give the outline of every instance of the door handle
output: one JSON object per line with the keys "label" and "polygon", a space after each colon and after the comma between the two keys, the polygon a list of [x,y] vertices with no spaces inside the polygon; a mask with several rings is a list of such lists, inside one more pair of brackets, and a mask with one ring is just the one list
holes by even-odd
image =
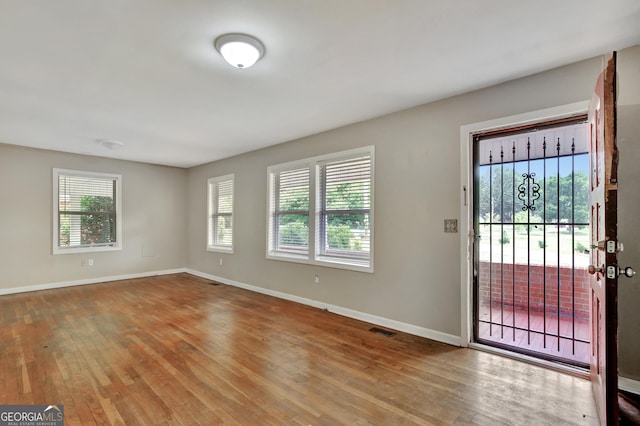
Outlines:
{"label": "door handle", "polygon": [[629,278],[632,278],[636,273],[633,269],[632,267],[623,267],[625,268],[620,267],[619,270],[619,275],[623,275]]}
{"label": "door handle", "polygon": [[[609,278],[614,278],[622,275],[626,277],[631,278],[637,274],[632,267],[622,267],[610,266],[606,268],[607,276]],[[588,273],[592,275],[598,273],[605,274],[605,269],[604,265],[600,267],[596,267],[593,265],[588,265]]]}
{"label": "door handle", "polygon": [[604,273],[604,265],[601,267],[596,267],[593,265],[589,265],[588,268],[588,273],[592,275],[596,274],[597,273]]}

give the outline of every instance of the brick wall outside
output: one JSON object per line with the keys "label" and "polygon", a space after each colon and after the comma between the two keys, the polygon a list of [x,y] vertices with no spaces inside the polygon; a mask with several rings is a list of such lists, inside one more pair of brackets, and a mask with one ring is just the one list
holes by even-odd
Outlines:
{"label": "brick wall outside", "polygon": [[[553,313],[558,313],[558,276],[560,277],[559,294],[560,314],[568,316],[575,315],[576,318],[589,319],[589,283],[587,269],[575,269],[574,276],[575,283],[572,287],[572,268],[551,266],[518,264],[514,265],[497,263],[481,262],[479,273],[479,296],[481,303],[489,303],[489,279],[491,275],[491,300],[493,304],[503,303],[505,307],[512,307],[527,309],[527,299],[529,303],[529,310],[543,312],[545,303],[544,283],[546,282],[546,312]],[[513,284],[514,278],[514,266],[515,268],[515,301]]]}

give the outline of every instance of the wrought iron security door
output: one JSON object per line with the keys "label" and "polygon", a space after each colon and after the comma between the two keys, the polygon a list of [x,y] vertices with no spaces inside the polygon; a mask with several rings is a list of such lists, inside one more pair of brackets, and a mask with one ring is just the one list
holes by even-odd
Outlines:
{"label": "wrought iron security door", "polygon": [[474,226],[476,237],[474,262],[476,272],[474,289],[475,309],[475,339],[479,342],[544,358],[585,366],[589,363],[589,285],[587,275],[589,240],[589,216],[588,205],[589,183],[588,134],[584,116],[570,122],[477,136],[474,149],[475,163]]}

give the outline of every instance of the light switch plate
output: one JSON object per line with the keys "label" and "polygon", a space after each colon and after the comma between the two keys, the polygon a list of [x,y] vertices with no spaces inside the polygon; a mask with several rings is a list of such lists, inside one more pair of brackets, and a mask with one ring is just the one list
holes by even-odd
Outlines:
{"label": "light switch plate", "polygon": [[444,232],[447,233],[457,233],[458,231],[458,224],[457,219],[445,219],[444,222]]}

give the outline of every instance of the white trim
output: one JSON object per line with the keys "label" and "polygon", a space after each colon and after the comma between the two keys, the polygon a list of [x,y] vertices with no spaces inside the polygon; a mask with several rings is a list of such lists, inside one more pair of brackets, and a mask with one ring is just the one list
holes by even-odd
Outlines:
{"label": "white trim", "polygon": [[472,339],[473,303],[472,297],[473,277],[473,209],[472,203],[473,197],[473,135],[491,130],[497,130],[515,126],[524,125],[583,114],[588,111],[589,101],[583,101],[531,112],[460,126],[460,178],[461,186],[460,190],[463,194],[460,207],[460,246],[461,262],[460,266],[461,278],[461,323],[460,346],[468,346]]}
{"label": "white trim", "polygon": [[322,258],[318,258],[317,260],[309,259],[304,255],[297,255],[283,252],[279,252],[279,254],[267,254],[266,258],[269,260],[281,261],[297,263],[346,270],[368,273],[373,273],[373,257],[370,262],[371,266],[360,265],[353,263],[347,263],[347,259],[340,259],[340,261],[334,261],[322,260]]}
{"label": "white trim", "polygon": [[374,315],[331,304],[326,303],[278,291],[247,284],[202,272],[190,269],[185,270],[190,274],[214,281],[255,292],[298,303],[329,311],[336,314],[392,329],[414,335],[445,343],[459,347],[460,340],[459,336],[452,335],[434,330]]}
{"label": "white trim", "polygon": [[55,289],[67,287],[100,283],[105,282],[115,281],[156,276],[183,273],[187,272],[187,268],[177,268],[177,269],[154,271],[130,274],[103,277],[70,281],[49,283],[3,289],[0,289],[0,295],[5,295],[44,290]]}
{"label": "white trim", "polygon": [[[52,189],[53,193],[52,200],[53,207],[52,211],[53,217],[53,224],[52,253],[53,255],[117,251],[122,250],[123,244],[122,238],[123,233],[122,194],[122,174],[91,172],[66,169],[52,168]],[[116,242],[109,244],[89,246],[59,247],[59,175],[69,175],[92,178],[91,177],[112,179],[116,181]]]}
{"label": "white trim", "polygon": [[636,394],[640,394],[640,381],[624,377],[618,376],[618,388],[624,391]]}

